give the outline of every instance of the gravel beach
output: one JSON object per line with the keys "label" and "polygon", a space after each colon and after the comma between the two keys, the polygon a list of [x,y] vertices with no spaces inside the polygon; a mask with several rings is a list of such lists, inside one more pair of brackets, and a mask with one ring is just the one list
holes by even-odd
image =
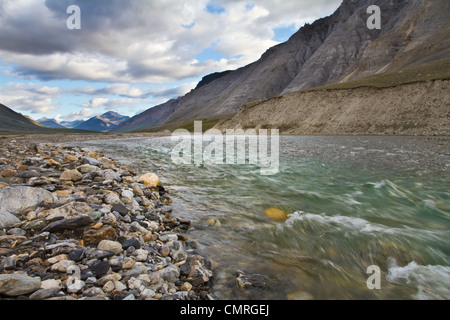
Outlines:
{"label": "gravel beach", "polygon": [[58,143],[92,140],[126,138],[148,136],[144,134],[130,134],[100,135],[62,135],[8,136],[0,138],[0,299],[65,300],[105,299],[116,300],[203,300],[214,299],[209,292],[209,283],[212,276],[211,263],[196,252],[197,242],[189,239],[184,235],[190,226],[190,220],[173,216],[169,191],[161,183],[157,175],[150,172],[135,172],[98,152]]}

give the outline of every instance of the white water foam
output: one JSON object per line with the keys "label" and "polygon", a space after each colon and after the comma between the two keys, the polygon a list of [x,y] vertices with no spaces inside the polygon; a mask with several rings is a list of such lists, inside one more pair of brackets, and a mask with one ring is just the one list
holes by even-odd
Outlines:
{"label": "white water foam", "polygon": [[399,284],[405,283],[408,285],[414,285],[417,289],[417,294],[412,297],[418,300],[443,299],[447,300],[450,299],[450,267],[438,265],[430,265],[424,266],[418,264],[414,261],[403,267],[397,266],[395,262],[391,261],[391,265],[388,270],[386,280],[392,283]]}
{"label": "white water foam", "polygon": [[291,214],[286,222],[287,226],[292,227],[295,222],[302,221],[312,221],[323,224],[332,224],[336,225],[340,228],[350,229],[363,233],[386,233],[393,234],[397,232],[397,229],[393,228],[389,228],[381,225],[375,224],[363,219],[355,217],[351,217],[338,215],[334,216],[328,216],[324,214],[317,214],[307,213],[302,211],[298,211]]}

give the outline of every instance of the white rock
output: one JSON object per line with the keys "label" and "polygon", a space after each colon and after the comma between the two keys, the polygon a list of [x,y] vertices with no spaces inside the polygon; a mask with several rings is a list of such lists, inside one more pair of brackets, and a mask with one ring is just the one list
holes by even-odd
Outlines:
{"label": "white rock", "polygon": [[21,215],[25,213],[30,210],[34,209],[39,204],[43,202],[52,203],[56,201],[57,197],[48,191],[44,189],[40,188],[24,187],[9,187],[0,189],[0,210],[6,211],[15,215]]}
{"label": "white rock", "polygon": [[107,193],[104,197],[104,202],[108,204],[116,204],[120,203],[120,200],[119,196],[114,193]]}
{"label": "white rock", "polygon": [[53,272],[57,272],[66,273],[69,267],[71,266],[75,266],[77,264],[73,261],[69,260],[64,260],[54,264],[51,268],[52,273]]}
{"label": "white rock", "polygon": [[119,281],[114,281],[115,290],[121,292],[126,290],[127,288],[127,286],[121,282]]}
{"label": "white rock", "polygon": [[41,282],[41,286],[40,287],[41,289],[45,289],[60,288],[61,286],[61,280],[52,279],[48,279]]}
{"label": "white rock", "polygon": [[81,291],[84,288],[85,284],[83,281],[79,280],[74,280],[73,283],[69,284],[67,287],[68,294],[69,293],[77,293]]}
{"label": "white rock", "polygon": [[115,253],[115,254],[119,254],[123,252],[122,246],[119,242],[107,240],[102,240],[98,245],[98,249],[103,250],[111,251]]}
{"label": "white rock", "polygon": [[143,249],[138,249],[133,252],[133,256],[134,256],[136,261],[138,261],[143,262],[147,260],[148,256],[148,251]]}
{"label": "white rock", "polygon": [[0,210],[0,228],[7,228],[11,227],[16,224],[20,222],[20,220],[14,215],[6,211],[2,210]]}
{"label": "white rock", "polygon": [[130,290],[134,290],[139,289],[142,285],[142,281],[139,281],[141,280],[134,278],[132,278],[128,280],[128,286]]}
{"label": "white rock", "polygon": [[157,293],[153,290],[147,288],[140,292],[140,297],[143,299],[153,298],[156,294]]}

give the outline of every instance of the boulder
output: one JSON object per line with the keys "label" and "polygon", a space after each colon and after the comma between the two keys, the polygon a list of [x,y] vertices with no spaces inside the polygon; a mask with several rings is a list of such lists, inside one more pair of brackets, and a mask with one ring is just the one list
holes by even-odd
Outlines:
{"label": "boulder", "polygon": [[81,216],[82,215],[88,215],[94,212],[95,210],[91,208],[88,204],[81,202],[71,202],[61,207],[48,210],[45,214],[45,218],[49,220],[58,217],[62,217],[66,219],[69,219]]}
{"label": "boulder", "polygon": [[0,209],[11,213],[15,215],[22,215],[28,211],[35,209],[39,204],[44,202],[50,204],[56,201],[57,197],[45,189],[20,186],[21,187],[8,187],[0,190]]}
{"label": "boulder", "polygon": [[40,289],[41,283],[41,279],[37,277],[29,277],[28,275],[18,274],[0,274],[0,294],[8,296],[16,296],[25,295],[36,291]]}
{"label": "boulder", "polygon": [[60,179],[60,180],[67,181],[71,181],[76,182],[82,180],[83,176],[79,171],[75,169],[76,170],[66,170],[61,174]]}
{"label": "boulder", "polygon": [[160,181],[157,175],[152,173],[148,173],[143,175],[136,181],[139,183],[140,183],[144,184],[147,188],[156,187],[159,185],[160,185]]}
{"label": "boulder", "polygon": [[20,222],[20,220],[14,215],[6,211],[2,210],[0,210],[0,228],[7,228],[11,227],[16,224]]}

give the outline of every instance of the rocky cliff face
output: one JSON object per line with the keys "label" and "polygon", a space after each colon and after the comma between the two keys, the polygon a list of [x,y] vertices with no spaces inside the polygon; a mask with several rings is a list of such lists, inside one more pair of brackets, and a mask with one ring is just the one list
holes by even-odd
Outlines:
{"label": "rocky cliff face", "polygon": [[[359,79],[371,75],[398,70],[418,65],[450,56],[450,0],[344,0],[339,9],[332,15],[302,28],[286,42],[270,49],[256,62],[240,69],[213,77],[207,77],[205,81],[195,89],[166,108],[163,119],[157,119],[159,123],[173,123],[237,113],[245,103],[262,100],[304,89],[335,83]],[[367,21],[370,16],[366,9],[373,3],[381,8],[381,30],[368,30]],[[154,114],[148,122],[141,114],[140,123],[149,127],[155,124]]]}

